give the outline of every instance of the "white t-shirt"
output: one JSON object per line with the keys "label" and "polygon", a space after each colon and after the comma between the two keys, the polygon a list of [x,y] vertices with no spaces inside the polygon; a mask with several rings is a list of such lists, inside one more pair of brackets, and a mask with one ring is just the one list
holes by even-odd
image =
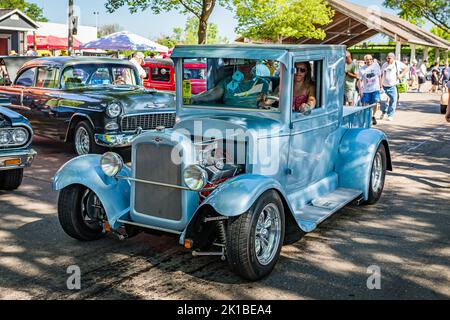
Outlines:
{"label": "white t-shirt", "polygon": [[425,77],[427,72],[427,68],[425,64],[421,64],[418,70],[418,75],[422,77]]}
{"label": "white t-shirt", "polygon": [[132,62],[137,69],[140,77],[141,78],[145,78],[147,77],[147,73],[146,72],[140,64],[135,58],[133,58],[130,60],[131,64]]}
{"label": "white t-shirt", "polygon": [[384,63],[381,69],[381,71],[383,75],[383,81],[382,85],[387,87],[391,87],[396,85],[399,83],[398,76],[403,71],[408,67],[400,61],[394,61],[391,65],[386,62]]}
{"label": "white t-shirt", "polygon": [[365,65],[363,66],[359,69],[358,78],[362,81],[363,93],[369,93],[377,91],[380,91],[380,83],[379,78],[381,75],[381,70],[378,64],[378,63],[373,62],[370,66]]}

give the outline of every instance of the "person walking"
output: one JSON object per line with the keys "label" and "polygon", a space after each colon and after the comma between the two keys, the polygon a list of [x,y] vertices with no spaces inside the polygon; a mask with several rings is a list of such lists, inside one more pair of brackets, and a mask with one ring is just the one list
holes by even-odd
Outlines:
{"label": "person walking", "polygon": [[418,77],[418,87],[417,92],[421,92],[421,86],[425,83],[427,71],[426,63],[427,65],[427,60],[424,60],[420,65],[417,71]]}
{"label": "person walking", "polygon": [[417,79],[417,61],[415,58],[410,65],[409,70],[410,78],[410,82],[409,84],[412,90],[416,89]]}
{"label": "person walking", "polygon": [[142,65],[144,62],[145,55],[141,52],[136,52],[130,60],[131,63],[137,68],[139,76],[141,79],[142,80],[146,78],[147,76],[147,74]]}
{"label": "person walking", "polygon": [[398,101],[398,93],[397,86],[400,80],[404,78],[408,71],[408,67],[403,63],[395,59],[395,54],[390,52],[387,56],[387,61],[383,65],[381,69],[382,85],[384,91],[388,97],[388,105],[386,109],[386,104],[382,104],[381,110],[382,112],[380,119],[381,121],[387,113],[387,120],[392,122]]}
{"label": "person walking", "polygon": [[446,62],[442,71],[442,76],[443,92],[449,92],[447,84],[449,83],[450,79],[450,69],[448,61],[447,64]]}
{"label": "person walking", "polygon": [[355,105],[355,84],[358,77],[358,68],[355,62],[353,62],[350,51],[346,51],[345,62],[346,60],[345,71],[345,75],[344,98],[344,105],[351,106]]}
{"label": "person walking", "polygon": [[371,109],[373,110],[372,117],[372,124],[376,126],[377,122],[375,116],[380,99],[381,77],[381,71],[380,67],[378,63],[374,63],[373,57],[370,55],[366,55],[364,58],[364,65],[360,69],[358,73],[358,82],[359,94],[361,99],[361,103],[365,106],[375,104],[375,106]]}
{"label": "person walking", "polygon": [[435,62],[435,63],[431,70],[431,83],[432,85],[430,90],[428,91],[431,93],[436,93],[438,89],[440,79],[439,62]]}

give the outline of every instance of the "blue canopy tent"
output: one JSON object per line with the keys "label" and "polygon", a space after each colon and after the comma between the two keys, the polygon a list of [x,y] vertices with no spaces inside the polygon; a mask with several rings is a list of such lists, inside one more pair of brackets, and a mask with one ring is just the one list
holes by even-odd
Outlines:
{"label": "blue canopy tent", "polygon": [[123,32],[118,32],[99,39],[94,40],[84,44],[79,48],[84,49],[91,49],[114,50],[121,51],[125,50],[144,51],[157,51],[162,53],[166,53],[170,50],[165,46],[161,45],[155,42],[143,37],[136,34],[131,33],[127,31],[121,31]]}

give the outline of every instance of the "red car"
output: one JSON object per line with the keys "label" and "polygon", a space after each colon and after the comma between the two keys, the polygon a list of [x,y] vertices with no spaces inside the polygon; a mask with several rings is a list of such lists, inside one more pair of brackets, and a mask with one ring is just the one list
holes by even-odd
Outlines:
{"label": "red car", "polygon": [[[153,88],[157,90],[168,91],[175,91],[175,78],[174,65],[172,59],[146,59],[143,67],[147,73],[147,77],[143,82],[144,86],[148,88]],[[191,90],[192,94],[197,94],[206,91],[206,63],[193,60],[191,61],[186,61],[184,71],[184,80],[191,80]]]}

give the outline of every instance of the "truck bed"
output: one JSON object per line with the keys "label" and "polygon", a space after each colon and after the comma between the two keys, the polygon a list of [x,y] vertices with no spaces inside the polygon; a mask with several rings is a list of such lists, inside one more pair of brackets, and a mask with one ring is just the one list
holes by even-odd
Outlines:
{"label": "truck bed", "polygon": [[342,126],[350,128],[370,128],[371,124],[371,110],[374,105],[368,106],[361,106],[353,107],[343,106],[343,117]]}

